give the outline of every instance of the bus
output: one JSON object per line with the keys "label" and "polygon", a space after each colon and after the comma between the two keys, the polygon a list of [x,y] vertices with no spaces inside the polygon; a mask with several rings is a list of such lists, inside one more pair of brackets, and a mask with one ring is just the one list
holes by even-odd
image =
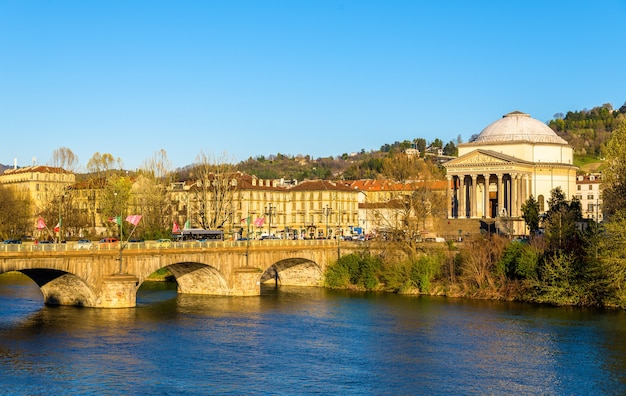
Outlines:
{"label": "bus", "polygon": [[224,240],[224,230],[216,230],[194,229],[185,229],[173,234],[173,238],[178,241],[222,241]]}

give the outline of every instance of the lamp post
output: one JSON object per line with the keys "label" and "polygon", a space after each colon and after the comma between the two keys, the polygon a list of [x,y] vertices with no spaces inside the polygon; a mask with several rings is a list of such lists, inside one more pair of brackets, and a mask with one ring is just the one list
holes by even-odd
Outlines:
{"label": "lamp post", "polygon": [[61,243],[62,229],[61,230],[62,224],[62,204],[64,195],[63,194],[59,196],[59,212],[58,227],[59,225],[58,237],[57,241],[59,244]]}
{"label": "lamp post", "polygon": [[325,217],[325,236],[327,240],[329,238],[328,231],[329,233],[328,224],[329,217],[332,212],[332,208],[327,205],[323,208],[323,210],[322,212]]}
{"label": "lamp post", "polygon": [[276,213],[276,207],[271,203],[270,203],[265,207],[265,211],[264,214],[269,217],[268,218],[268,237],[272,236],[271,235],[271,230],[272,218]]}
{"label": "lamp post", "polygon": [[[122,218],[122,214],[121,205],[118,206],[121,206],[114,211],[120,215],[116,216],[116,221],[119,227],[119,242],[118,240],[119,246],[119,264],[118,273],[122,275],[123,257],[123,230],[122,225],[123,223]],[[114,192],[115,202],[115,206],[117,206],[118,202],[117,198],[118,194],[117,192]]]}

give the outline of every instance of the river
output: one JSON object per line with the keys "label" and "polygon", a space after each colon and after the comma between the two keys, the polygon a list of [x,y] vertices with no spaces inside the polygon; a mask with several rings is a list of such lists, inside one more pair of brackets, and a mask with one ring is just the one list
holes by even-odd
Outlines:
{"label": "river", "polygon": [[44,306],[39,289],[26,277],[11,273],[0,276],[0,392],[4,394],[45,395],[53,394],[112,395],[299,394],[416,395],[459,394],[504,394],[581,395],[626,393],[626,314],[622,311],[563,308],[514,303],[386,294],[340,292],[314,288],[268,288],[258,297],[222,297],[177,295],[174,284],[144,283],[138,294],[138,307],[130,309],[98,309]]}

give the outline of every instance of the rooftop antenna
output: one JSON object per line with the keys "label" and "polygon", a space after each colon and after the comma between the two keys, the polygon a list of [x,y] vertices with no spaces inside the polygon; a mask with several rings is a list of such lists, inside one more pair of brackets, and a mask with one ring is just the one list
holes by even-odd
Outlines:
{"label": "rooftop antenna", "polygon": [[35,166],[37,162],[37,160],[35,156],[33,156],[32,159],[32,165]]}

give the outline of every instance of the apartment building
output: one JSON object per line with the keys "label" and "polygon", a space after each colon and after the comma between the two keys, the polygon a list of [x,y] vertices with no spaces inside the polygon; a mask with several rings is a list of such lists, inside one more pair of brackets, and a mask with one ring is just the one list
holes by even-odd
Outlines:
{"label": "apartment building", "polygon": [[581,202],[582,213],[583,219],[587,219],[599,222],[603,222],[602,203],[601,173],[593,173],[591,174],[581,175],[577,176],[576,183],[576,191],[575,195]]}

